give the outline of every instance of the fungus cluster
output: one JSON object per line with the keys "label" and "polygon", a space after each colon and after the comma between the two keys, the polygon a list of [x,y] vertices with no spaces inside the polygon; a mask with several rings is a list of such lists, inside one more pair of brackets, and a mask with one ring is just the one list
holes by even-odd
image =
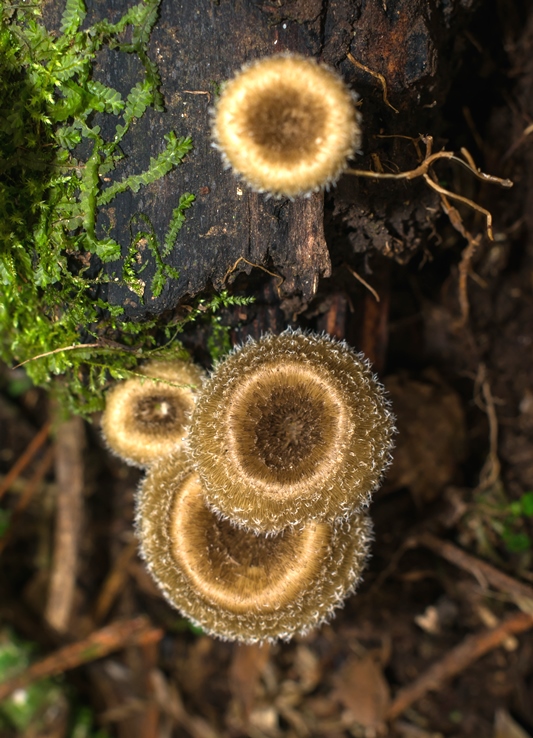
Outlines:
{"label": "fungus cluster", "polygon": [[[240,346],[216,366],[206,381],[192,364],[160,363],[145,366],[142,377],[123,383],[110,392],[102,426],[108,444],[127,461],[148,468],[138,495],[136,520],[141,552],[153,577],[168,600],[207,632],[225,639],[249,642],[286,638],[304,632],[326,620],[358,583],[368,554],[372,526],[365,509],[389,462],[394,424],[383,389],[362,356],[329,337],[290,331]],[[250,63],[225,85],[213,111],[213,139],[226,164],[253,189],[277,197],[307,195],[335,182],[360,144],[359,118],[352,93],[335,72],[307,57],[285,54]]]}
{"label": "fungus cluster", "polygon": [[[371,522],[364,509],[390,459],[394,423],[383,390],[364,359],[346,346],[325,336],[289,331],[238,347],[215,367],[210,377],[197,389],[189,425],[182,428],[183,445],[169,438],[162,441],[158,460],[152,457],[137,499],[137,529],[143,556],[152,575],[168,600],[207,632],[225,639],[249,642],[286,638],[306,631],[326,620],[358,583],[366,560],[371,536]],[[111,393],[111,407],[119,389]]]}
{"label": "fungus cluster", "polygon": [[336,73],[313,58],[292,54],[286,54],[263,58],[244,66],[224,87],[213,112],[213,143],[221,152],[224,162],[254,190],[268,193],[274,197],[306,195],[335,183],[360,144],[359,114],[354,106],[355,96]]}

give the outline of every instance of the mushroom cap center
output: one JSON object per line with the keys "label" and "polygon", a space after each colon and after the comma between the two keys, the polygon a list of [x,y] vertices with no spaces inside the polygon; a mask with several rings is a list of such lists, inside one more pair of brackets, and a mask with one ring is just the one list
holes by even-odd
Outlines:
{"label": "mushroom cap center", "polygon": [[325,455],[335,455],[335,444],[342,430],[344,418],[339,399],[331,382],[326,383],[315,371],[311,372],[302,364],[290,363],[283,366],[263,366],[250,376],[231,403],[229,416],[230,442],[235,457],[245,473],[262,481],[285,485],[297,482],[304,478],[311,477],[324,462]]}
{"label": "mushroom cap center", "polygon": [[177,397],[167,392],[166,394],[160,393],[155,393],[138,398],[133,409],[133,414],[139,426],[144,427],[154,433],[167,433],[172,428],[182,427],[185,422],[185,415],[184,408],[180,404]]}
{"label": "mushroom cap center", "polygon": [[309,393],[302,387],[282,387],[271,390],[270,396],[259,398],[250,408],[250,412],[246,425],[250,426],[259,459],[275,474],[277,470],[281,472],[299,467],[318,445],[323,443],[327,428],[331,423],[331,418],[326,415],[324,402],[316,396],[310,403]]}
{"label": "mushroom cap center", "polygon": [[282,84],[279,88],[264,90],[255,98],[249,102],[244,112],[243,133],[264,150],[265,157],[278,164],[291,164],[311,154],[323,138],[327,116],[327,110],[323,99],[316,95],[305,95],[293,85]]}

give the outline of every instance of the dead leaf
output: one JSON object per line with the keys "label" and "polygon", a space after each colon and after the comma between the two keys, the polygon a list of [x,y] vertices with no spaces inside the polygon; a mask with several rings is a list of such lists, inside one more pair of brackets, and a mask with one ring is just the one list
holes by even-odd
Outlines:
{"label": "dead leaf", "polygon": [[390,692],[388,684],[383,675],[381,667],[369,653],[361,657],[352,656],[334,678],[335,689],[333,695],[349,712],[354,722],[366,728],[377,729],[384,723],[390,700]]}

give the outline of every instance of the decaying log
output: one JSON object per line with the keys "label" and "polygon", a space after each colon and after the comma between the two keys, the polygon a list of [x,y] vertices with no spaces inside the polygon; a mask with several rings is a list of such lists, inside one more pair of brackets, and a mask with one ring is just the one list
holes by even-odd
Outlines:
{"label": "decaying log", "polygon": [[[194,149],[174,172],[137,193],[123,193],[99,214],[99,227],[121,243],[125,255],[131,237],[141,226],[139,212],[146,216],[161,242],[180,195],[189,191],[197,196],[167,262],[179,271],[179,280],[169,280],[161,295],[153,299],[147,287],[144,303],[119,280],[105,288],[103,295],[112,303],[124,305],[127,315],[138,320],[149,314],[160,314],[212,286],[219,290],[243,271],[249,273],[255,263],[279,275],[279,297],[290,300],[291,313],[302,311],[316,293],[319,278],[330,274],[330,258],[324,235],[322,192],[308,198],[273,200],[251,192],[223,167],[219,154],[211,145],[209,112],[221,84],[248,60],[288,50],[316,57],[337,69],[359,94],[364,130],[364,157],[357,155],[356,166],[374,166],[378,160],[385,168],[411,168],[417,164],[416,151],[406,139],[378,137],[432,133],[450,82],[449,59],[458,53],[455,40],[473,5],[473,0],[384,0],[373,2],[361,0],[164,0],[150,42],[150,55],[160,68],[166,110],[161,114],[150,109],[131,129],[122,145],[126,157],[112,176],[119,178],[141,171],[163,148],[165,132],[192,136]],[[437,196],[420,182],[363,182],[346,175],[328,197],[329,216],[347,231],[353,254],[375,249],[390,256],[417,247],[424,229],[430,229]],[[138,58],[118,52],[105,52],[100,57],[96,77],[126,94],[142,74]],[[115,21],[127,6],[126,0],[94,1],[87,22],[106,16]],[[150,253],[141,251],[142,278],[149,287],[155,266]],[[388,88],[388,98],[377,75],[382,75]]]}

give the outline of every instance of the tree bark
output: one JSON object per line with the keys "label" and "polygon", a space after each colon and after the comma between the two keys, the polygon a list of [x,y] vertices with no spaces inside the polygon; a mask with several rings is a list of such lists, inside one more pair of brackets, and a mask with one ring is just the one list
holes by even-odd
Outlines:
{"label": "tree bark", "polygon": [[[330,274],[331,263],[324,233],[324,197],[321,192],[308,198],[274,200],[250,191],[223,167],[219,153],[211,146],[210,113],[218,87],[244,63],[261,56],[290,51],[316,57],[335,68],[361,96],[365,157],[357,156],[354,166],[371,168],[379,160],[387,168],[411,168],[417,164],[416,151],[404,137],[433,131],[450,82],[450,59],[459,53],[454,38],[474,5],[473,0],[371,0],[194,0],[164,0],[150,43],[150,55],[160,68],[166,112],[149,111],[134,124],[123,145],[126,157],[113,177],[122,177],[140,171],[162,150],[167,131],[193,136],[194,149],[174,172],[137,193],[123,193],[99,215],[99,227],[120,242],[125,254],[139,213],[146,215],[161,243],[179,196],[188,190],[197,196],[167,262],[179,271],[179,279],[168,281],[161,295],[154,299],[148,288],[143,302],[120,281],[108,285],[106,299],[125,308],[126,315],[135,319],[163,313],[212,286],[218,290],[231,283],[240,272],[250,272],[255,264],[278,275],[278,295],[287,312],[300,313],[315,296],[319,279]],[[351,254],[374,249],[399,258],[419,245],[424,231],[431,230],[437,196],[420,182],[382,183],[344,176],[335,190],[327,196],[329,228],[347,232]],[[134,56],[106,51],[99,61],[99,80],[126,93],[139,78],[140,64]],[[119,17],[127,6],[124,0],[97,1],[91,9],[94,17]],[[141,252],[142,278],[149,286],[155,267],[149,254]],[[391,107],[387,105],[379,79],[352,62],[348,55],[386,80]]]}

